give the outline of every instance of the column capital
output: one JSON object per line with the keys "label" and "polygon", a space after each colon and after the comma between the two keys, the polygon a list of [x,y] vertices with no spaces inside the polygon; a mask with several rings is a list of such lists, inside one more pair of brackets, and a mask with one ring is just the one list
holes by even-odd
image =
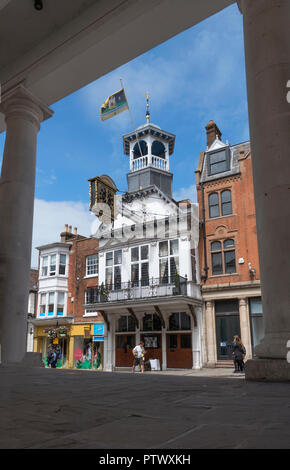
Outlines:
{"label": "column capital", "polygon": [[5,116],[5,122],[11,117],[19,117],[28,120],[34,124],[39,128],[42,121],[48,119],[53,115],[53,111],[48,106],[35,96],[23,85],[20,84],[3,93],[0,103],[0,110]]}
{"label": "column capital", "polygon": [[240,306],[246,306],[247,302],[247,298],[239,298],[239,302]]}

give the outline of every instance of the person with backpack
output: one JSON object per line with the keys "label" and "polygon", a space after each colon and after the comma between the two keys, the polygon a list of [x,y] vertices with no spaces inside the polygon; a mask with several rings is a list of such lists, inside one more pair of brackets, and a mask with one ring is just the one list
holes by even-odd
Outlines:
{"label": "person with backpack", "polygon": [[55,349],[52,349],[49,354],[48,359],[48,366],[49,364],[51,368],[56,368],[57,359],[57,355]]}

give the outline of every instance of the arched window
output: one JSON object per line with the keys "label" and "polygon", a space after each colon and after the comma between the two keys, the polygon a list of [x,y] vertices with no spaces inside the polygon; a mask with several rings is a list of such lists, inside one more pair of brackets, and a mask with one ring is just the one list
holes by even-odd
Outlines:
{"label": "arched window", "polygon": [[219,241],[215,241],[211,243],[211,248],[212,270],[212,275],[231,274],[236,272],[235,251],[235,245],[233,239],[228,239],[222,243]]}
{"label": "arched window", "polygon": [[219,208],[219,198],[218,193],[213,193],[209,195],[209,216],[210,218],[219,217],[220,213]]}
{"label": "arched window", "polygon": [[175,312],[177,313],[172,313],[169,318],[169,330],[173,331],[182,330],[190,330],[191,328],[191,320],[189,315],[185,312]]}
{"label": "arched window", "polygon": [[232,207],[231,192],[230,190],[226,190],[221,192],[221,212],[223,216],[227,215],[232,214]]}
{"label": "arched window", "polygon": [[[138,158],[142,156],[148,155],[148,148],[147,143],[143,140],[141,140],[134,145],[133,152],[134,159]],[[141,148],[142,155],[141,156],[140,149]]]}
{"label": "arched window", "polygon": [[165,158],[165,147],[163,143],[159,141],[154,141],[152,145],[151,151],[152,155],[162,158]]}

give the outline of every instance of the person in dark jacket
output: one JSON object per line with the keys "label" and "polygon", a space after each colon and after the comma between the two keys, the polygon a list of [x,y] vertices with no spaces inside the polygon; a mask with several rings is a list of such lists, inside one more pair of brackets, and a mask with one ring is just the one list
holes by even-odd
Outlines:
{"label": "person in dark jacket", "polygon": [[244,372],[244,359],[246,352],[245,348],[241,340],[238,335],[235,335],[232,344],[234,363],[235,368],[234,373]]}
{"label": "person in dark jacket", "polygon": [[56,368],[57,359],[57,355],[55,349],[52,349],[50,353],[49,354],[48,358],[48,362],[51,368]]}

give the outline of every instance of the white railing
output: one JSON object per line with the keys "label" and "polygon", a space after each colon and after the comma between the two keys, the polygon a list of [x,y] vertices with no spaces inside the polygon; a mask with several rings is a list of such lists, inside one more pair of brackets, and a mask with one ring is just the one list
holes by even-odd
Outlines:
{"label": "white railing", "polygon": [[137,171],[150,166],[156,168],[161,169],[167,171],[169,171],[169,163],[167,159],[161,158],[153,155],[151,156],[147,155],[138,158],[131,161],[131,170],[132,172]]}

